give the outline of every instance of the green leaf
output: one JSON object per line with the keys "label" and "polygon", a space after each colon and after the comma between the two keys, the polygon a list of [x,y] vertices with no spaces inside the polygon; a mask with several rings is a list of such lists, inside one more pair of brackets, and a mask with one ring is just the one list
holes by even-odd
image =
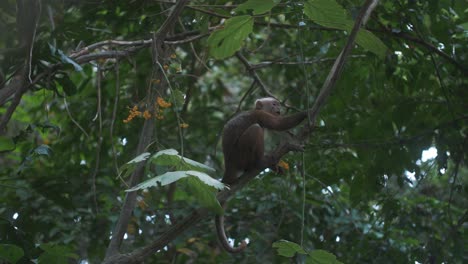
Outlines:
{"label": "green leaf", "polygon": [[244,3],[237,6],[233,11],[240,12],[247,10],[253,10],[253,14],[256,15],[262,14],[270,11],[276,4],[273,0],[248,0],[248,1]]}
{"label": "green leaf", "polygon": [[[194,195],[196,199],[201,205],[201,206],[209,209],[220,215],[223,214],[223,209],[220,204],[216,197],[216,193],[217,193],[216,189],[211,186],[204,180],[199,177],[187,177],[187,189]],[[205,173],[203,177],[209,177],[211,180],[216,181],[207,175]],[[222,183],[217,181],[219,183],[216,185],[222,184]],[[193,173],[199,173],[198,171]],[[194,176],[196,175],[191,175]],[[224,184],[223,187],[224,189]]]}
{"label": "green leaf", "polygon": [[212,33],[208,40],[208,44],[210,48],[211,55],[218,59],[222,59],[233,55],[236,51],[240,49],[245,38],[252,32],[253,28],[253,17],[246,15],[242,16],[237,16],[226,20],[224,28],[216,31]]}
{"label": "green leaf", "polygon": [[[310,19],[321,26],[343,30],[350,32],[354,25],[354,21],[348,18],[346,10],[333,0],[310,0],[305,3],[304,12]],[[356,43],[363,48],[377,55],[380,59],[384,59],[387,48],[385,44],[376,36],[372,33],[364,29],[360,29],[356,39]]]}
{"label": "green leaf", "polygon": [[342,264],[342,262],[338,261],[336,258],[336,256],[326,251],[322,250],[315,250],[310,253],[308,259],[307,257],[306,263],[315,264]]}
{"label": "green leaf", "polygon": [[151,159],[151,163],[155,163],[156,165],[165,166],[172,166],[176,168],[176,170],[186,171],[189,170],[201,171],[202,172],[211,173],[215,172],[215,169],[193,160],[180,156],[176,150],[172,149],[168,149],[157,152]]}
{"label": "green leaf", "polygon": [[333,0],[310,0],[305,3],[304,10],[305,14],[313,21],[318,24],[325,27],[346,30],[350,30],[353,26],[353,21],[348,18],[346,10],[335,1]]}
{"label": "green leaf", "polygon": [[293,242],[292,242],[285,240],[279,240],[281,241],[274,242],[272,246],[273,248],[277,248],[277,251],[279,255],[286,257],[293,257],[296,253],[303,254],[307,254],[307,252],[299,245]]}
{"label": "green leaf", "polygon": [[69,248],[70,247],[65,246],[50,244],[43,244],[39,247],[44,250],[44,253],[39,256],[38,261],[39,264],[43,263],[54,264],[68,263],[70,258],[73,259],[78,259],[78,256],[72,252],[74,251]]}
{"label": "green leaf", "polygon": [[358,34],[356,38],[356,43],[360,46],[369,51],[377,55],[380,59],[384,59],[387,49],[386,45],[376,36],[372,33],[364,29],[361,29],[358,33]]}
{"label": "green leaf", "polygon": [[171,102],[179,109],[181,109],[185,101],[184,95],[182,91],[175,89],[173,89],[171,95]]}
{"label": "green leaf", "polygon": [[24,252],[23,249],[15,245],[11,244],[0,244],[0,258],[0,262],[2,262],[1,260],[5,260],[8,263],[15,263],[24,256]]}
{"label": "green leaf", "polygon": [[70,79],[67,74],[61,74],[61,76],[55,76],[55,79],[62,87],[67,96],[69,96],[74,95],[77,91],[78,90],[76,86]]}
{"label": "green leaf", "polygon": [[10,151],[15,149],[15,144],[11,138],[4,136],[0,136],[0,152],[3,151]]}

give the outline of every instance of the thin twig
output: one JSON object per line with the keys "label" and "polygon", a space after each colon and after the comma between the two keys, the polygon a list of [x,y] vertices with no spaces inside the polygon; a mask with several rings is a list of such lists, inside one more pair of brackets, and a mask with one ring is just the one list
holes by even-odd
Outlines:
{"label": "thin twig", "polygon": [[83,133],[88,139],[89,137],[88,133],[83,129],[83,128],[73,117],[69,109],[68,104],[65,96],[64,99],[64,105],[68,115],[71,120]]}
{"label": "thin twig", "polygon": [[113,139],[113,134],[115,122],[117,115],[117,110],[119,102],[120,81],[119,65],[119,61],[117,61],[115,65],[115,76],[116,80],[115,89],[115,96],[114,105],[112,113],[112,117],[110,127],[110,132],[109,130],[110,135],[111,145],[113,155],[114,167],[116,172],[116,176],[120,174],[117,161],[117,154],[115,146],[115,143]]}

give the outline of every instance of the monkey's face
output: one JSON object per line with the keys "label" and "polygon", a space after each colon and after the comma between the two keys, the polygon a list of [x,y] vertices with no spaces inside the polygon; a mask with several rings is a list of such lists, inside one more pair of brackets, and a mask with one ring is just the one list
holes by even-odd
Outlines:
{"label": "monkey's face", "polygon": [[278,117],[281,113],[281,106],[279,102],[276,99],[268,97],[269,98],[262,98],[257,100],[256,103],[256,109],[258,110],[262,110],[270,113],[274,115],[278,115]]}
{"label": "monkey's face", "polygon": [[270,106],[269,112],[275,115],[278,115],[278,117],[281,113],[281,106],[279,102],[275,100],[272,100]]}

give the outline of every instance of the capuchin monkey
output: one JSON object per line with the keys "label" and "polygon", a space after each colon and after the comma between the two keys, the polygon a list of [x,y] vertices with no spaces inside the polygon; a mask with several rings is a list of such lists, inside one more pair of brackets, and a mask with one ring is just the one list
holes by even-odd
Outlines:
{"label": "capuchin monkey", "polygon": [[[307,116],[309,112],[305,111],[286,116],[281,116],[281,105],[276,99],[268,97],[256,100],[254,110],[243,112],[237,115],[227,122],[224,127],[222,143],[225,165],[225,172],[222,182],[228,184],[235,183],[240,175],[249,170],[275,166],[276,162],[272,156],[265,155],[264,150],[264,128],[278,131],[282,131],[290,129],[301,123]],[[244,240],[238,247],[231,247],[228,242],[224,229],[224,216],[216,216],[215,222],[219,240],[223,248],[230,253],[238,253],[244,250],[247,244]],[[222,204],[223,208],[226,206]]]}

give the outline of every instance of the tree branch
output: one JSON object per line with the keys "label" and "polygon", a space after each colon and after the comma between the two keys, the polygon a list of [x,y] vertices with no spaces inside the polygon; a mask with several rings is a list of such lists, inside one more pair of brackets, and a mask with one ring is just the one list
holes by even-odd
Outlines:
{"label": "tree branch", "polygon": [[264,93],[273,98],[277,99],[275,95],[267,88],[261,79],[258,75],[255,70],[250,64],[247,59],[243,56],[241,52],[237,51],[239,52],[236,52],[236,56],[244,65],[246,69],[252,76],[256,82],[260,86]]}

